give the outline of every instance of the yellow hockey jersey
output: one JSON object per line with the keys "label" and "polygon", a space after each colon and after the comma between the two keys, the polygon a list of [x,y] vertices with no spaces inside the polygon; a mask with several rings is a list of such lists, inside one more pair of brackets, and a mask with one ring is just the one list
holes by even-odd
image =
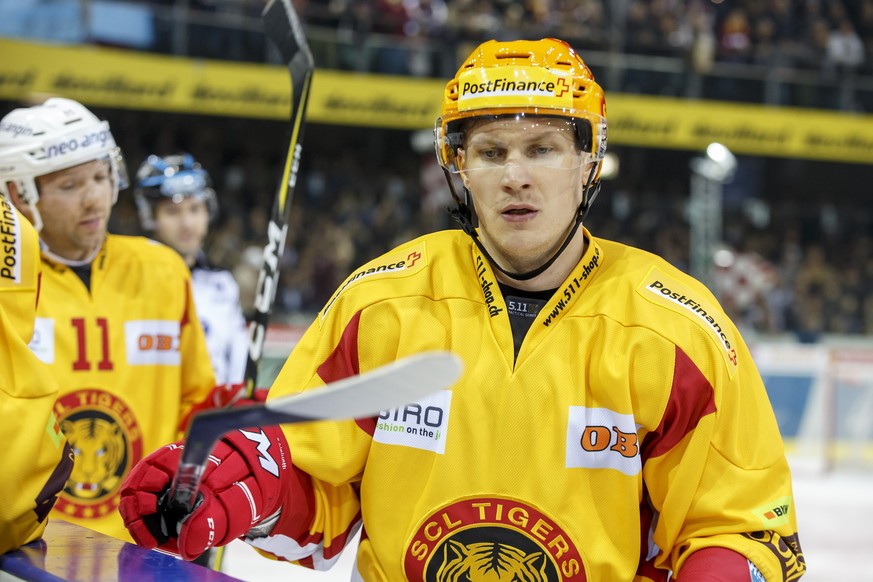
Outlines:
{"label": "yellow hockey jersey", "polygon": [[292,353],[271,389],[270,398],[316,387],[421,351],[447,348],[462,357],[466,370],[454,387],[372,419],[285,426],[293,464],[300,472],[278,523],[269,536],[247,541],[264,552],[320,569],[329,567],[360,522],[363,527],[356,568],[366,581],[436,581],[516,579],[582,581],[665,581],[696,549],[720,545],[745,555],[769,581],[797,579],[805,568],[797,536],[791,480],[777,424],[760,377],[742,338],[705,287],[654,255],[584,233],[590,242],[584,257],[534,319],[516,358],[506,304],[488,261],[462,231],[447,231],[431,234],[401,246],[355,271],[335,292]]}
{"label": "yellow hockey jersey", "polygon": [[43,256],[42,292],[31,350],[49,365],[61,388],[54,410],[76,455],[74,470],[52,513],[57,517],[130,541],[117,510],[121,483],[131,467],[151,451],[180,437],[180,424],[195,403],[201,402],[214,385],[214,377],[202,330],[194,308],[189,270],[181,258],[170,248],[141,237],[109,235],[91,265],[90,291],[71,268]]}
{"label": "yellow hockey jersey", "polygon": [[39,291],[40,272],[38,237],[32,226],[9,202],[4,195],[0,195],[0,441],[3,445],[0,461],[4,473],[0,486],[0,554],[40,538],[45,528],[47,515],[72,468],[72,455],[52,411],[58,389],[47,367],[30,352],[26,343],[31,339]]}

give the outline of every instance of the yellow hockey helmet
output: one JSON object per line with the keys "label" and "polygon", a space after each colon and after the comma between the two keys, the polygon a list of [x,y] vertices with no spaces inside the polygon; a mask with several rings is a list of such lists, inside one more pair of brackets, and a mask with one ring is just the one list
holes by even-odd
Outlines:
{"label": "yellow hockey helmet", "polygon": [[576,126],[577,145],[590,156],[589,160],[598,163],[593,182],[599,179],[599,163],[605,155],[607,138],[606,105],[603,90],[595,81],[591,71],[572,47],[558,39],[547,38],[539,40],[523,40],[506,42],[488,41],[478,46],[465,61],[445,88],[441,116],[437,119],[434,130],[437,157],[442,168],[454,172],[459,171],[455,159],[457,148],[463,145],[465,121],[477,118],[518,115],[554,116],[571,119]]}

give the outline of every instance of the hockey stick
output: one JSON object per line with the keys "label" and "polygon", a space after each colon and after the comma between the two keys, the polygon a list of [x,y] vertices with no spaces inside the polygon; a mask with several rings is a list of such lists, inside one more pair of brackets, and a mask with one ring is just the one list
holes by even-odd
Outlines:
{"label": "hockey stick", "polygon": [[262,355],[267,327],[278,287],[279,265],[285,246],[291,202],[300,162],[305,115],[314,67],[314,61],[298,17],[290,0],[271,0],[262,14],[266,35],[278,49],[290,72],[292,105],[291,118],[291,131],[282,178],[278,186],[267,231],[268,240],[264,248],[264,259],[259,273],[254,307],[255,311],[250,327],[250,343],[244,379],[248,399],[254,394],[259,362]]}
{"label": "hockey stick", "polygon": [[270,425],[300,423],[320,420],[362,418],[378,415],[382,411],[413,402],[431,393],[452,385],[460,376],[463,366],[459,357],[449,352],[434,351],[421,353],[401,359],[367,372],[331,383],[321,388],[274,399],[265,403],[229,408],[207,410],[194,416],[188,431],[180,464],[171,486],[164,516],[177,522],[193,510],[205,464],[214,445],[225,433],[237,429]]}

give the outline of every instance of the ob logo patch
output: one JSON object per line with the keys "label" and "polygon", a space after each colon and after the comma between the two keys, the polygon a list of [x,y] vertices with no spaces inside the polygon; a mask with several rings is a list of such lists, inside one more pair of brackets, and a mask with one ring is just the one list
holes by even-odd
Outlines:
{"label": "ob logo patch", "polygon": [[405,575],[410,582],[508,582],[516,580],[535,582],[584,582],[586,578],[581,557],[571,539],[556,522],[536,509],[518,500],[490,497],[465,499],[442,508],[424,520],[407,546],[404,561]]}
{"label": "ob logo patch", "polygon": [[74,468],[56,503],[56,510],[76,518],[93,518],[103,516],[116,510],[119,500],[118,495],[122,480],[132,466],[142,458],[142,437],[140,428],[128,406],[118,397],[98,389],[84,389],[62,396],[56,401],[55,410],[60,426],[74,453]]}

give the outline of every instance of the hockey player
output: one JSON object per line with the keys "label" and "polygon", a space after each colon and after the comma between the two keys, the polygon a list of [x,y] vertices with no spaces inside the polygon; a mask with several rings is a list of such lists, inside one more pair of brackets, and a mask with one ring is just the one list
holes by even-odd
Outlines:
{"label": "hockey player", "polygon": [[0,316],[0,441],[5,446],[0,458],[5,474],[0,484],[0,554],[40,538],[45,528],[48,514],[72,470],[73,456],[56,420],[53,410],[58,388],[47,367],[34,356],[27,345],[32,335],[40,281],[40,265],[37,233],[5,196],[0,195]]}
{"label": "hockey player", "polygon": [[31,349],[49,367],[61,391],[54,407],[61,427],[75,454],[75,465],[52,515],[107,534],[130,539],[116,510],[122,480],[134,464],[157,447],[180,437],[180,427],[195,404],[203,401],[215,384],[203,333],[193,306],[190,275],[185,264],[172,249],[144,238],[107,234],[107,221],[119,190],[128,186],[124,162],[107,124],[76,101],[53,97],[41,105],[13,110],[0,120],[0,188],[39,230],[42,258],[42,285]]}
{"label": "hockey player", "polygon": [[211,222],[218,213],[217,199],[208,173],[190,154],[181,153],[163,157],[151,155],[140,166],[137,172],[134,194],[142,228],[156,239],[173,248],[182,256],[191,271],[195,306],[206,335],[207,344],[218,384],[237,385],[243,383],[248,351],[248,339],[245,319],[239,303],[239,286],[229,271],[210,267],[202,248]]}
{"label": "hockey player", "polygon": [[172,477],[179,457],[178,447],[164,447],[136,466],[123,487],[121,513],[137,543],[173,549],[189,560],[208,547],[241,537],[264,553],[319,569],[329,568],[359,527],[363,528],[356,563],[357,576],[366,581],[550,580],[581,581],[781,581],[798,579],[806,569],[798,539],[790,473],[773,411],[750,353],[712,294],[702,285],[655,255],[595,236],[581,224],[600,187],[599,173],[606,146],[605,96],[577,52],[558,39],[536,41],[486,42],[475,49],[445,89],[442,113],[435,126],[437,154],[451,184],[457,179],[464,189],[454,213],[464,230],[433,233],[396,248],[353,272],[328,301],[293,351],[272,387],[270,397],[308,390],[423,350],[448,349],[463,357],[466,372],[453,388],[374,418],[235,431],[219,441],[201,487],[202,503],[176,527],[158,527],[165,516],[158,499]]}

